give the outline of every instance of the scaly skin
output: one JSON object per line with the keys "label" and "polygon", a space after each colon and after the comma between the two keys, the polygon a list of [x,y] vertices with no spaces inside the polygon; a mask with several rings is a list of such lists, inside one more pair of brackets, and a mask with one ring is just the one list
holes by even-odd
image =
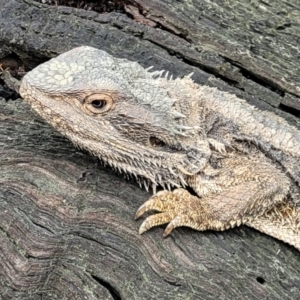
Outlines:
{"label": "scaly skin", "polygon": [[[140,227],[140,234],[156,225],[168,223],[165,232],[166,236],[177,226],[188,226],[198,230],[222,230],[242,224],[246,224],[292,245],[300,250],[300,132],[273,113],[259,111],[235,96],[210,87],[197,85],[188,76],[174,80],[161,72],[150,72],[134,62],[115,58],[103,51],[85,46],[69,51],[37,67],[23,78],[20,90],[22,96],[45,120],[80,147],[86,149],[113,167],[133,175],[147,188],[152,185],[154,195],[137,211],[136,218],[141,217],[146,211],[153,210],[160,212],[147,217]],[[158,185],[172,189],[155,193]],[[196,195],[189,194],[185,187],[191,187]]]}

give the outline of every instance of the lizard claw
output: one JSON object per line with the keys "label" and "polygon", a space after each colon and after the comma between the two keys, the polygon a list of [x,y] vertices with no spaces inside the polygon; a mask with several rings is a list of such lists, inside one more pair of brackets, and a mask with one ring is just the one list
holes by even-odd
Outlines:
{"label": "lizard claw", "polygon": [[136,214],[135,219],[139,218],[146,212],[154,210],[160,212],[147,217],[144,221],[140,227],[139,234],[141,234],[153,227],[164,224],[169,223],[164,232],[163,236],[165,237],[169,235],[176,227],[182,226],[186,226],[194,228],[200,226],[197,224],[201,223],[202,218],[199,214],[195,219],[195,213],[199,208],[199,199],[183,189],[177,189],[172,192],[168,191],[161,191],[154,195],[139,208]]}
{"label": "lizard claw", "polygon": [[165,213],[161,213],[153,215],[152,215],[146,218],[142,224],[139,229],[139,234],[141,234],[155,226],[161,225],[167,223],[171,221],[173,216],[169,213],[167,212],[163,212]]}
{"label": "lizard claw", "polygon": [[178,216],[174,218],[168,225],[164,231],[163,236],[163,237],[167,237],[175,228],[183,225],[182,218],[182,216]]}
{"label": "lizard claw", "polygon": [[136,220],[141,217],[144,213],[151,210],[162,211],[163,208],[161,207],[162,205],[156,200],[160,199],[161,201],[165,201],[163,200],[166,199],[167,194],[171,193],[170,191],[164,190],[162,191],[160,191],[154,195],[140,207],[137,211],[135,215],[135,220]]}

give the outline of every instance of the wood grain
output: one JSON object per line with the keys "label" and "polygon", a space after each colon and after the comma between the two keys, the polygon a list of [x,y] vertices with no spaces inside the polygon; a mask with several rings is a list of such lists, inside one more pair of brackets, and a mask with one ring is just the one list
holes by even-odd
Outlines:
{"label": "wood grain", "polygon": [[[141,236],[137,232],[142,221],[134,221],[135,210],[151,195],[137,187],[135,182],[102,165],[88,154],[76,148],[31,111],[29,107],[19,99],[15,101],[0,99],[0,296],[4,299],[296,299],[299,295],[300,282],[299,275],[300,265],[299,252],[285,244],[246,227],[222,232],[198,232],[185,228],[178,229],[168,238],[162,239],[163,228],[156,228]],[[128,1],[145,17],[158,24],[152,28],[139,23],[128,15],[117,13],[100,14],[66,7],[52,7],[28,0],[0,0],[0,47],[5,47],[24,62],[27,70],[47,59],[76,46],[86,44],[105,50],[116,56],[138,61],[145,66],[154,65],[156,69],[166,69],[180,76],[195,71],[194,78],[199,83],[208,84],[236,94],[263,109],[271,110],[285,117],[291,123],[299,127],[298,111],[299,101],[298,85],[299,81],[299,64],[296,38],[300,29],[297,19],[297,0],[285,2],[275,0],[270,3],[242,1],[192,1]],[[292,114],[283,111],[289,106],[293,108]]]}

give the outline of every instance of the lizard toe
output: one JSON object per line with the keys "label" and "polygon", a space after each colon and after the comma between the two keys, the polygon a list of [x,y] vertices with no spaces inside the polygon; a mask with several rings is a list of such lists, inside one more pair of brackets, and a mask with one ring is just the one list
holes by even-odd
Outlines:
{"label": "lizard toe", "polygon": [[169,223],[165,230],[164,237],[170,234],[176,227],[185,226],[195,228],[200,228],[202,220],[201,210],[199,204],[199,200],[197,197],[193,196],[183,189],[177,189],[172,192],[168,191],[162,191],[153,196],[140,207],[137,211],[135,218],[136,219],[140,218],[145,212],[152,211],[157,211],[158,213],[147,217],[140,227],[139,232],[141,234],[153,227],[164,224]]}
{"label": "lizard toe", "polygon": [[178,215],[169,223],[165,229],[164,234],[163,232],[163,237],[166,237],[177,227],[185,226],[192,227],[191,224],[190,220],[187,215]]}
{"label": "lizard toe", "polygon": [[155,214],[148,217],[147,217],[141,225],[139,229],[139,234],[141,234],[150,229],[153,227],[168,223],[174,218],[174,215],[172,213],[168,212],[162,212],[164,213]]}
{"label": "lizard toe", "polygon": [[152,211],[152,210],[160,212],[167,211],[174,209],[174,201],[176,197],[172,192],[165,190],[159,192],[154,195],[139,208],[136,213],[135,218],[136,219],[140,218],[145,212]]}

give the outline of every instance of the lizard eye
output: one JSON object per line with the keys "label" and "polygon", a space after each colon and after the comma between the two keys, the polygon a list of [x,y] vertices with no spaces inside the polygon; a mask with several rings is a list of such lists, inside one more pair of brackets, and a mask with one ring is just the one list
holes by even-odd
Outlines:
{"label": "lizard eye", "polygon": [[95,114],[101,114],[108,111],[112,108],[113,104],[113,98],[106,94],[94,94],[85,98],[84,103],[84,108],[90,112],[94,113]]}
{"label": "lizard eye", "polygon": [[94,108],[99,109],[103,109],[107,103],[106,104],[106,100],[93,100],[91,103]]}

